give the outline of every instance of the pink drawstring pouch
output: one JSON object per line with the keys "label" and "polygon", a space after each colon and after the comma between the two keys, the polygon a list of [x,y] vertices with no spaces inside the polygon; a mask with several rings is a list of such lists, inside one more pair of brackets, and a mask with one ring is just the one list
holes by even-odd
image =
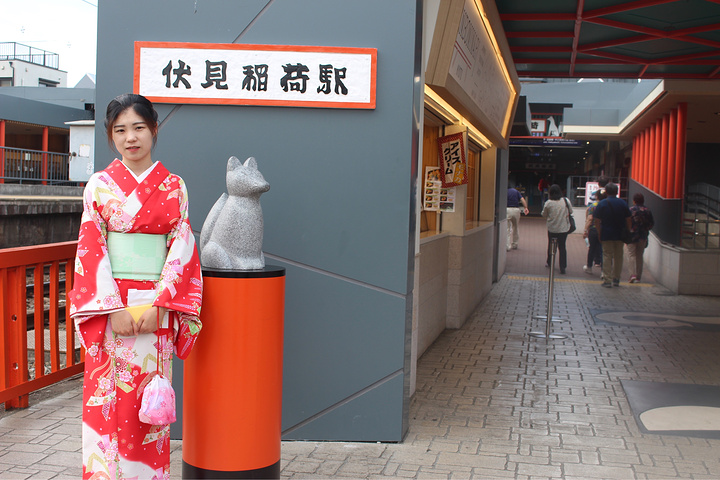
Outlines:
{"label": "pink drawstring pouch", "polygon": [[[155,372],[150,373],[142,383],[145,384],[142,394],[141,406],[139,412],[139,419],[141,422],[153,425],[167,425],[176,421],[176,410],[175,393],[169,379],[160,372],[160,366],[162,362],[160,351],[160,338],[158,333],[157,352],[157,368]],[[160,329],[159,309],[158,310],[158,332]]]}
{"label": "pink drawstring pouch", "polygon": [[153,425],[167,425],[176,421],[176,410],[175,393],[169,380],[164,376],[158,372],[154,372],[150,381],[145,387],[143,392],[141,406],[139,412],[139,419],[141,422]]}

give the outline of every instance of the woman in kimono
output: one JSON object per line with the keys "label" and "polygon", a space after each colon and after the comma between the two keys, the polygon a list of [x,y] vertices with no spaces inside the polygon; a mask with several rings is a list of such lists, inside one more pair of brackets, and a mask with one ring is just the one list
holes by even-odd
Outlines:
{"label": "woman in kimono", "polygon": [[89,179],[84,194],[84,208],[79,235],[73,288],[70,294],[71,314],[86,352],[83,397],[83,479],[170,479],[169,425],[151,425],[141,422],[138,415],[144,386],[157,369],[170,379],[173,353],[182,359],[187,357],[201,328],[199,318],[202,290],[201,268],[188,216],[187,190],[182,179],[151,158],[158,128],[157,114],[150,101],[140,95],[124,94],[111,101],[107,109],[105,124],[108,137],[121,156]]}

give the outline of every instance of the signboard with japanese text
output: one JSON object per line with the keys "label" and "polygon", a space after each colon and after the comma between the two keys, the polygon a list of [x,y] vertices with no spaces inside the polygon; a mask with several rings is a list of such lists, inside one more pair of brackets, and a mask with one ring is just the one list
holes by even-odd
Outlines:
{"label": "signboard with japanese text", "polygon": [[148,42],[135,42],[134,91],[157,103],[224,104],[361,109],[375,109],[376,102],[377,49],[366,48],[235,44]]}
{"label": "signboard with japanese text", "polygon": [[[588,205],[594,202],[596,192],[601,189],[598,182],[586,182],[585,193],[585,205]],[[616,184],[618,188],[618,193],[617,197],[620,198],[620,188],[619,184]]]}
{"label": "signboard with japanese text", "polygon": [[539,137],[545,136],[546,128],[546,120],[542,119],[531,119],[531,136],[541,136]]}
{"label": "signboard with japanese text", "polygon": [[494,144],[506,149],[516,105],[519,99],[520,85],[507,41],[503,33],[502,23],[494,1],[487,0],[442,0],[439,7],[426,67],[425,83],[482,132],[482,134]]}
{"label": "signboard with japanese text", "polygon": [[455,188],[446,188],[442,186],[441,175],[441,169],[438,167],[426,167],[426,171],[424,187],[423,210],[430,211],[451,212],[455,212]]}
{"label": "signboard with japanese text", "polygon": [[451,187],[461,185],[467,183],[467,169],[464,138],[463,132],[453,134],[438,138],[439,152],[439,158],[441,169],[441,178],[443,187]]}

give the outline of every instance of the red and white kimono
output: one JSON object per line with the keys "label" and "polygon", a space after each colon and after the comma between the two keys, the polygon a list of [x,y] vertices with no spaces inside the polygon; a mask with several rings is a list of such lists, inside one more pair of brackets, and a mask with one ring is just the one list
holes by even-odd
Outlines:
{"label": "red and white kimono", "polygon": [[[83,402],[83,479],[170,479],[169,425],[157,426],[141,423],[138,418],[143,380],[157,368],[157,347],[161,353],[165,375],[170,379],[173,351],[182,360],[190,353],[201,327],[199,319],[202,291],[202,274],[194,238],[188,219],[187,191],[183,180],[158,163],[140,177],[140,182],[117,158],[104,170],[93,175],[88,181],[84,195],[84,211],[80,228],[73,288],[70,294],[71,313],[86,351]],[[167,255],[159,281],[114,278],[107,249],[108,231],[128,233],[161,234],[167,236]],[[169,309],[162,328],[155,333],[126,337],[112,332],[108,314],[131,305],[148,304]]]}

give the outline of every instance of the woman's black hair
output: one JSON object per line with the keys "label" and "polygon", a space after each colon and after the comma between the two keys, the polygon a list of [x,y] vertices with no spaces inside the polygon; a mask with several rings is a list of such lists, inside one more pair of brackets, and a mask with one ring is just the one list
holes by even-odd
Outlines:
{"label": "woman's black hair", "polygon": [[644,205],[644,195],[641,193],[635,193],[633,196],[633,202],[637,205]]}
{"label": "woman's black hair", "polygon": [[157,143],[158,120],[158,115],[150,101],[142,95],[127,93],[115,97],[107,106],[105,121],[104,125],[110,146],[113,147],[112,136],[112,129],[119,115],[129,108],[131,108],[145,121],[153,136],[153,146]]}
{"label": "woman's black hair", "polygon": [[548,191],[549,195],[549,199],[554,200],[558,200],[563,197],[562,196],[562,191],[559,185],[555,184],[553,184],[549,189]]}

